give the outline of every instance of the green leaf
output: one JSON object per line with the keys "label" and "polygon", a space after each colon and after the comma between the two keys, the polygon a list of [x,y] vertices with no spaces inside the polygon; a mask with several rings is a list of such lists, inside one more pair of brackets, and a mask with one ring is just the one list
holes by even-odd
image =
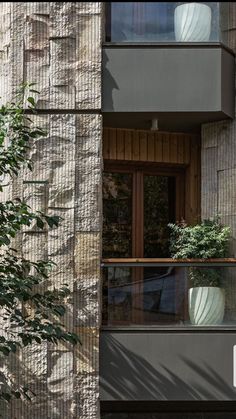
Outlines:
{"label": "green leaf", "polygon": [[8,356],[10,353],[10,349],[4,346],[5,347],[0,347],[0,353],[1,351],[4,355]]}
{"label": "green leaf", "polygon": [[30,93],[31,92],[38,94],[40,93],[40,92],[34,89],[30,89]]}
{"label": "green leaf", "polygon": [[35,107],[35,99],[32,97],[28,97],[27,101],[34,107]]}
{"label": "green leaf", "polygon": [[38,217],[37,216],[36,224],[38,228],[43,229],[44,228],[44,224],[43,220]]}
{"label": "green leaf", "polygon": [[2,244],[9,245],[10,243],[10,241],[8,237],[6,236],[8,235],[3,235],[5,236],[0,236],[0,243]]}
{"label": "green leaf", "polygon": [[[18,197],[12,201],[0,202],[0,246],[4,246],[4,251],[0,256],[0,306],[4,312],[3,319],[6,329],[6,336],[11,336],[11,340],[0,335],[0,354],[3,358],[16,351],[20,347],[25,347],[35,342],[40,345],[44,341],[55,343],[68,341],[74,345],[80,341],[76,334],[69,333],[64,326],[58,320],[66,312],[65,298],[70,292],[66,284],[60,289],[46,290],[49,274],[55,264],[51,261],[32,261],[22,258],[19,253],[11,247],[11,238],[22,232],[22,227],[36,224],[38,228],[42,229],[48,224],[50,228],[57,227],[62,219],[56,215],[50,216],[39,211],[35,213],[29,206]],[[37,90],[30,88],[35,84],[23,83],[19,87],[15,100],[1,107],[0,112],[0,176],[4,179],[10,177],[19,176],[22,168],[27,167],[32,170],[31,163],[27,157],[32,144],[38,139],[47,135],[43,128],[33,126],[31,118],[25,114],[24,104],[27,99],[29,109],[34,113],[35,99],[29,92],[37,94]],[[0,398],[10,401],[11,397],[19,398],[25,393],[25,397],[31,400],[27,388],[19,390],[9,384],[9,389],[0,394]],[[0,188],[1,192],[4,188],[3,179]]]}
{"label": "green leaf", "polygon": [[2,392],[1,394],[0,392],[0,397],[7,401],[8,402],[10,402],[11,398],[11,395],[8,393]]}
{"label": "green leaf", "polygon": [[16,399],[20,399],[21,397],[21,393],[18,391],[12,391],[12,393]]}

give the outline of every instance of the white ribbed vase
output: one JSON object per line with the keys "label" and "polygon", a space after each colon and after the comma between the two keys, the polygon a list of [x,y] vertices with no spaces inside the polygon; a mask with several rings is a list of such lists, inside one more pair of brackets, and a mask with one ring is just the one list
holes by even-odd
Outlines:
{"label": "white ribbed vase", "polygon": [[190,320],[193,325],[218,325],[222,323],[224,315],[225,303],[225,293],[223,289],[216,287],[198,287],[194,288],[189,288],[189,312]]}
{"label": "white ribbed vase", "polygon": [[176,7],[174,17],[175,34],[175,38],[177,42],[205,42],[209,40],[211,31],[211,9],[208,5],[197,3],[186,3]]}

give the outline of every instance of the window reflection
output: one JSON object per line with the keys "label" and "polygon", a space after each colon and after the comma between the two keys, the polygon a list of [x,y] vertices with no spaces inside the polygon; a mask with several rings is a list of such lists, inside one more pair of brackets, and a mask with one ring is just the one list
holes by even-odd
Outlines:
{"label": "window reflection", "polygon": [[[175,222],[175,178],[173,177],[152,175],[145,175],[144,178],[144,258],[153,258],[157,257],[161,258],[170,256],[169,251],[169,235],[168,222]],[[146,270],[148,275],[148,267]]]}
{"label": "window reflection", "polygon": [[[143,299],[144,323],[169,323],[184,322],[185,318],[185,309],[184,309],[186,289],[186,283],[184,271],[179,268],[170,267],[168,268],[153,268],[153,273],[151,276],[151,267],[149,270],[150,276],[145,276],[143,290]],[[160,273],[162,269],[163,273]]]}
{"label": "window reflection", "polygon": [[[120,266],[106,267],[102,270],[104,274],[103,287],[103,323],[107,325],[150,325],[180,327],[219,327],[223,326],[236,327],[236,301],[235,297],[236,281],[236,272],[234,267],[212,267],[201,266],[196,268],[179,266],[174,267],[170,265],[165,272],[157,272],[155,267],[149,267],[149,276],[143,277],[143,267],[126,267]],[[199,275],[206,276],[210,270],[216,270],[221,278],[221,284],[217,286],[195,286],[191,281],[193,269],[197,269]]]}
{"label": "window reflection", "polygon": [[142,268],[111,267],[104,270],[104,289],[106,293],[104,296],[104,309],[108,314],[108,318],[103,321],[108,324],[122,324],[126,325],[131,324],[170,324],[183,323],[187,320],[186,299],[186,288],[187,284],[186,279],[185,270],[181,268],[176,268],[170,267],[158,272],[154,268],[152,274],[150,269],[150,275],[146,277],[144,281],[139,275],[143,272]]}
{"label": "window reflection", "polygon": [[168,3],[164,2],[157,3],[155,2],[126,2],[128,3],[120,2],[114,3],[111,6],[111,40],[118,42],[132,41],[135,42],[167,40],[167,41],[174,38],[174,12],[175,2]]}
{"label": "window reflection", "polygon": [[[114,42],[196,42],[219,41],[219,2],[191,2],[187,3],[171,2],[111,2],[107,8],[107,40]],[[181,37],[180,32],[181,28],[188,28],[189,33]],[[181,5],[185,6],[181,9],[175,10]],[[206,37],[203,33],[208,34]]]}
{"label": "window reflection", "polygon": [[132,174],[122,173],[111,173],[105,172],[103,179],[103,257],[109,258],[110,257],[130,257],[132,254]]}

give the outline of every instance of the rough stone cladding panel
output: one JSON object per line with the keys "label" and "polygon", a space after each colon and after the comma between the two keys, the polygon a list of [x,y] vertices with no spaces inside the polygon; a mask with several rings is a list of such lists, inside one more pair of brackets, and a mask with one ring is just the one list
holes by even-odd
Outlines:
{"label": "rough stone cladding panel", "polygon": [[229,6],[228,4],[229,10],[227,22],[227,27],[228,31],[226,31],[226,36],[228,45],[236,54],[236,2],[229,2]]}
{"label": "rough stone cladding panel", "polygon": [[[98,418],[98,346],[100,318],[99,302],[100,298],[100,267],[101,245],[100,218],[101,212],[99,207],[102,169],[101,162],[101,117],[97,115],[52,114],[33,117],[35,123],[47,126],[48,136],[40,140],[32,147],[31,156],[34,166],[33,172],[25,171],[22,175],[22,181],[17,180],[15,196],[21,196],[34,209],[43,210],[50,214],[59,214],[63,219],[59,228],[38,233],[36,226],[24,229],[19,245],[24,256],[35,260],[49,258],[57,264],[50,277],[50,286],[62,286],[65,282],[69,285],[72,294],[67,303],[67,314],[64,321],[68,328],[77,332],[81,337],[83,344],[74,349],[61,345],[59,349],[43,345],[40,349],[36,344],[23,353],[17,361],[17,367],[13,369],[18,372],[20,378],[25,380],[38,395],[34,403],[21,407],[19,402],[13,404],[9,418],[43,418],[78,417],[76,412],[80,412],[80,418]],[[96,147],[92,140],[87,154],[80,153],[80,149],[86,149],[87,136],[80,130],[82,126],[85,131],[85,122],[95,133]],[[90,203],[89,196],[89,189],[92,196]],[[88,199],[83,198],[87,193]]]}
{"label": "rough stone cladding panel", "polygon": [[9,100],[10,94],[14,94],[21,81],[37,81],[37,87],[40,92],[37,102],[38,109],[75,109],[92,110],[101,108],[101,43],[102,33],[101,28],[102,2],[52,2],[48,3],[30,2],[22,2],[16,3],[10,2],[0,4],[1,23],[0,28],[0,69],[1,79],[0,94],[2,102]]}
{"label": "rough stone cladding panel", "polygon": [[[201,191],[202,219],[219,215],[224,224],[230,226],[232,235],[230,243],[230,256],[236,257],[236,126],[235,121],[220,121],[222,122],[207,124],[202,127],[202,151],[201,180],[202,178]],[[228,268],[225,277],[225,282],[224,287],[226,291],[226,321],[228,316],[236,320],[236,303],[235,299],[236,291],[236,274],[234,269]]]}
{"label": "rough stone cladding panel", "polygon": [[67,301],[67,314],[63,320],[67,327],[80,335],[83,344],[73,348],[67,344],[55,346],[49,344],[33,345],[9,361],[6,367],[15,379],[28,384],[37,395],[31,403],[16,401],[4,409],[4,419],[66,419],[99,419],[98,349],[100,318],[100,272],[101,238],[102,126],[100,111],[101,103],[101,44],[102,4],[98,2],[44,2],[19,3],[0,3],[0,95],[3,103],[13,97],[20,83],[24,81],[36,82],[40,94],[36,98],[39,114],[32,116],[33,123],[47,131],[46,137],[39,139],[29,152],[33,163],[33,173],[25,169],[7,190],[8,197],[22,197],[34,210],[42,210],[49,214],[57,214],[63,218],[58,229],[39,231],[35,225],[24,229],[17,241],[17,247],[24,256],[33,259],[52,259],[56,265],[45,287],[60,286],[66,282],[70,288],[71,294]]}

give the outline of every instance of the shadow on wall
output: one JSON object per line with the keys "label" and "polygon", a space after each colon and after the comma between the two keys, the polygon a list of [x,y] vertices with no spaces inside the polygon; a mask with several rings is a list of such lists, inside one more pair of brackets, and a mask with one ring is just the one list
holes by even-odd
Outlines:
{"label": "shadow on wall", "polygon": [[[24,419],[29,418],[34,419],[62,417],[68,419],[74,418],[73,412],[76,396],[73,380],[73,355],[74,349],[71,344],[64,342],[57,346],[43,341],[40,345],[35,343],[26,347],[21,351],[4,358],[0,365],[17,386],[26,386],[30,392],[31,401],[24,399],[18,399],[12,398],[11,403],[0,400],[0,419]],[[73,314],[67,305],[67,312],[63,319],[63,323],[71,330],[73,323]],[[51,282],[47,284],[51,286]],[[44,285],[46,288],[46,281]],[[79,350],[81,350],[78,344]]]}
{"label": "shadow on wall", "polygon": [[119,90],[119,87],[107,67],[108,59],[106,51],[104,51],[103,54],[103,77],[102,75],[103,82],[102,93],[103,91],[102,98],[102,110],[109,111],[113,111],[114,109],[113,96],[113,91],[115,90]]}
{"label": "shadow on wall", "polygon": [[160,370],[155,369],[149,362],[140,356],[132,352],[121,344],[111,336],[107,336],[103,344],[103,353],[110,354],[112,361],[109,368],[105,361],[106,368],[101,364],[102,375],[100,382],[102,390],[107,395],[101,399],[108,400],[126,400],[130,401],[155,400],[159,401],[172,400],[198,401],[205,400],[235,400],[235,391],[222,377],[206,364],[199,365],[184,357],[180,361],[188,370],[188,374],[191,378],[191,385],[187,383],[164,365],[160,364]]}

